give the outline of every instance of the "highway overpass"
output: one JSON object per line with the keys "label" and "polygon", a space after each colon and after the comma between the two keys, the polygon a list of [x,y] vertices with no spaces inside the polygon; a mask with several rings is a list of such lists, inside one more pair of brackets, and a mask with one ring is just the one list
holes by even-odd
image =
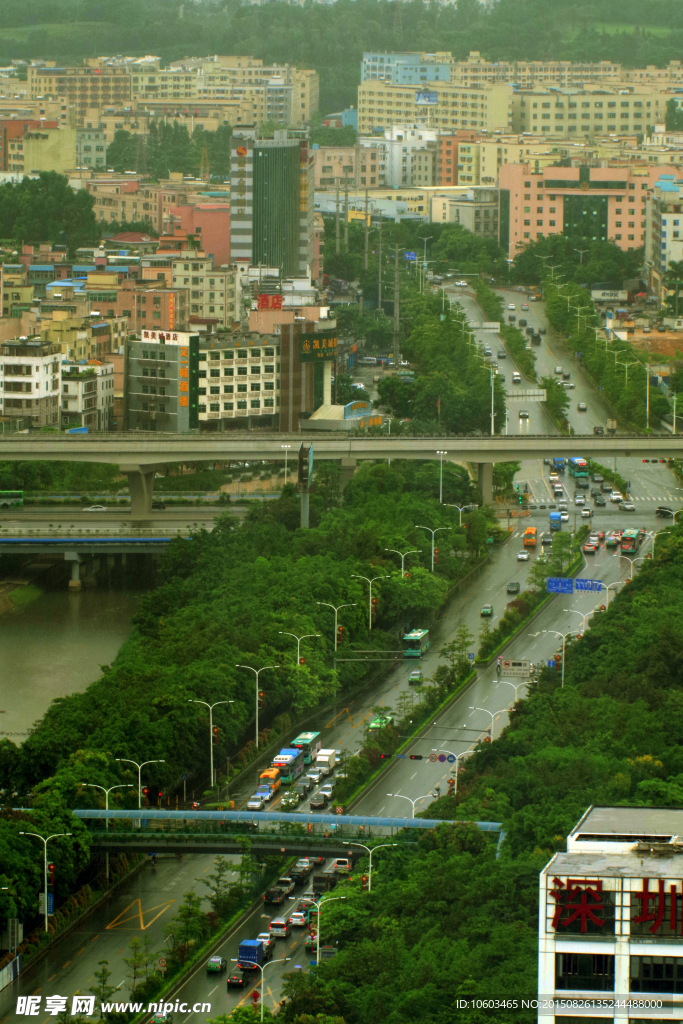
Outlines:
{"label": "highway overpass", "polygon": [[123,432],[82,435],[10,435],[0,438],[0,461],[62,460],[117,464],[128,475],[132,516],[148,516],[151,510],[154,477],[167,463],[220,460],[233,461],[281,461],[286,444],[292,457],[301,443],[313,445],[315,459],[340,460],[343,471],[351,474],[360,460],[435,459],[437,450],[446,452],[445,460],[477,464],[484,501],[492,500],[492,464],[501,461],[515,461],[573,455],[601,459],[619,457],[682,457],[683,438],[670,435],[621,435],[612,437],[544,435],[447,436],[423,437],[352,437],[330,434],[233,432],[212,434],[165,434],[138,432]]}

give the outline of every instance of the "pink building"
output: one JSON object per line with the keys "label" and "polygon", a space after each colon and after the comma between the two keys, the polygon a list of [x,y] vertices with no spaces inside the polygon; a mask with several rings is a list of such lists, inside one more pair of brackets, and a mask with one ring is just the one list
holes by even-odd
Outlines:
{"label": "pink building", "polygon": [[170,211],[173,222],[165,225],[168,234],[173,234],[176,227],[188,235],[196,236],[200,249],[213,256],[215,267],[230,264],[230,202],[196,202],[172,207]]}
{"label": "pink building", "polygon": [[645,245],[646,200],[648,191],[663,173],[676,173],[674,168],[643,165],[600,167],[566,167],[548,166],[532,173],[531,164],[502,164],[499,169],[499,219],[500,243],[512,259],[523,248],[538,238],[561,233],[576,239],[577,245],[584,241],[612,241],[624,250],[636,249]]}

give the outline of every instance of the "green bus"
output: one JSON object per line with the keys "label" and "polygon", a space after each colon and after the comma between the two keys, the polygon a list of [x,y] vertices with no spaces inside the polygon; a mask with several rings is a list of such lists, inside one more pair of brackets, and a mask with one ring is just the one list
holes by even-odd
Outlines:
{"label": "green bus", "polygon": [[304,757],[304,764],[308,765],[316,760],[318,752],[321,748],[320,732],[305,732],[296,737],[292,742],[291,746],[303,751]]}
{"label": "green bus", "polygon": [[414,657],[419,658],[429,650],[429,630],[415,629],[403,635],[402,642],[403,654],[404,658]]}
{"label": "green bus", "polygon": [[23,506],[23,491],[0,491],[0,508],[8,508],[11,506]]}
{"label": "green bus", "polygon": [[368,737],[371,738],[376,737],[381,731],[394,724],[395,720],[394,716],[390,714],[391,715],[377,717],[372,721],[368,727]]}

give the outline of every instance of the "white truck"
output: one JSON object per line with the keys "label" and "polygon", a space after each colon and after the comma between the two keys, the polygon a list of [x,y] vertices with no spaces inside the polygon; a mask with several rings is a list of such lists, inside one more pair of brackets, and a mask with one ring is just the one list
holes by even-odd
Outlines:
{"label": "white truck", "polygon": [[316,767],[322,771],[323,775],[329,775],[334,769],[336,761],[336,751],[333,749],[322,749],[317,753],[316,763]]}

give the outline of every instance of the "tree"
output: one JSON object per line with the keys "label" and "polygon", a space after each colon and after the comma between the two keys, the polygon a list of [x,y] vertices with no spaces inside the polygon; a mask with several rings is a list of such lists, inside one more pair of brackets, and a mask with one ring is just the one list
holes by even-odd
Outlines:
{"label": "tree", "polygon": [[474,639],[473,635],[465,624],[461,624],[457,629],[454,639],[442,647],[439,654],[448,661],[452,671],[460,676],[468,674],[470,670],[470,664],[468,656],[469,649]]}
{"label": "tree", "polygon": [[555,377],[547,376],[541,379],[540,386],[546,390],[546,397],[545,404],[551,416],[555,421],[559,421],[563,419],[569,406],[570,402],[569,396],[567,390],[559,383]]}
{"label": "tree", "polygon": [[[674,317],[678,317],[679,305],[679,296],[680,288],[683,283],[683,261],[671,261],[664,276],[664,281],[667,287],[667,291],[666,302],[670,310],[673,308]],[[683,111],[681,111],[681,116],[683,120]]]}
{"label": "tree", "polygon": [[479,554],[486,546],[489,535],[489,529],[488,520],[482,511],[475,510],[466,514],[464,518],[467,532],[467,542],[468,546],[475,554]]}
{"label": "tree", "polygon": [[182,961],[187,957],[189,947],[198,943],[203,939],[208,930],[208,922],[206,916],[201,909],[201,897],[191,891],[185,894],[177,915],[172,920],[165,928],[166,935],[171,941],[172,948],[176,956]]}
{"label": "tree", "polygon": [[40,172],[37,178],[24,177],[20,183],[6,183],[0,187],[0,232],[4,238],[13,238],[15,245],[49,242],[53,244],[65,244],[72,255],[80,245],[94,244],[99,241],[99,231],[94,213],[94,197],[84,189],[73,191],[66,176],[53,172]]}
{"label": "tree", "polygon": [[[134,937],[129,944],[129,948],[131,951],[131,956],[122,958],[128,969],[128,976],[130,980],[130,990],[132,998],[139,983],[143,978],[147,980],[150,960],[149,947],[151,941],[148,936],[145,936],[146,944],[144,945],[139,938]],[[105,975],[106,968],[103,968],[99,975]],[[105,987],[103,984],[97,987]],[[110,972],[106,972],[108,977]]]}
{"label": "tree", "polygon": [[234,909],[239,898],[239,887],[228,879],[234,870],[234,865],[219,854],[215,859],[216,871],[205,878],[196,878],[210,890],[209,901],[214,912],[221,918],[226,917]]}
{"label": "tree", "polygon": [[679,132],[683,131],[683,111],[680,107],[675,99],[671,99],[667,101],[666,108],[665,124],[667,132]]}
{"label": "tree", "polygon": [[100,1019],[105,1018],[102,1009],[102,1004],[109,1001],[112,995],[117,991],[116,987],[108,984],[111,977],[112,973],[108,968],[109,961],[104,960],[97,963],[101,970],[93,972],[97,983],[96,987],[89,988],[88,991],[94,995],[99,1002],[99,1007]]}
{"label": "tree", "polygon": [[552,540],[552,553],[553,561],[559,562],[560,570],[563,571],[565,560],[568,564],[571,558],[572,548],[572,536],[566,531],[561,530],[555,533]]}

